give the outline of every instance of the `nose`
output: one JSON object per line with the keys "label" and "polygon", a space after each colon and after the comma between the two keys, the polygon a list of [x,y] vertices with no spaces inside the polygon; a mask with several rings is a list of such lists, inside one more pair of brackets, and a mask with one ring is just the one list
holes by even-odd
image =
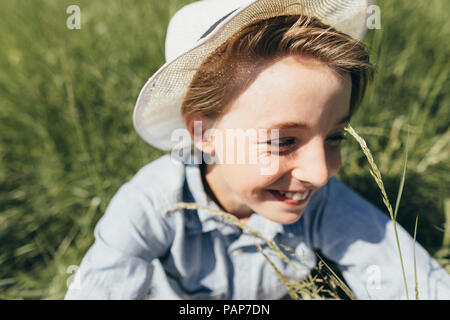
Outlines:
{"label": "nose", "polygon": [[317,138],[304,145],[298,152],[298,154],[295,160],[295,167],[292,172],[292,176],[306,185],[310,185],[316,188],[318,188],[324,185],[328,182],[330,171],[328,163],[326,150],[322,139]]}

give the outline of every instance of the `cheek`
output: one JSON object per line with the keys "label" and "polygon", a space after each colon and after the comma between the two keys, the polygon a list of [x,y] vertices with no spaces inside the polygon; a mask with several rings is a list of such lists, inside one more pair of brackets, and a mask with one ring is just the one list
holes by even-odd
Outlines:
{"label": "cheek", "polygon": [[224,165],[222,168],[222,175],[231,189],[242,196],[247,197],[253,197],[261,192],[261,190],[265,189],[271,184],[274,179],[273,176],[265,175],[261,175],[261,168],[256,165],[237,164],[233,165]]}
{"label": "cheek", "polygon": [[[279,179],[282,171],[282,163],[278,156],[267,154],[267,150],[254,143],[247,142],[242,146],[234,140],[233,149],[228,145],[222,148],[223,152],[222,154],[221,175],[231,189],[236,193],[246,198],[262,197],[261,192]],[[241,148],[236,147],[241,146]]]}
{"label": "cheek", "polygon": [[330,148],[327,152],[327,164],[329,172],[330,177],[335,175],[339,170],[341,166],[341,151],[340,147],[332,147],[334,148]]}

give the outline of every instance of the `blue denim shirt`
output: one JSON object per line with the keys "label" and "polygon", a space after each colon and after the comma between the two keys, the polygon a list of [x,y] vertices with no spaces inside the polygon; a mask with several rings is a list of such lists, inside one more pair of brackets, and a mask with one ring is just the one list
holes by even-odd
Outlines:
{"label": "blue denim shirt", "polygon": [[[175,160],[167,154],[142,168],[133,178],[118,190],[95,229],[95,241],[85,256],[64,299],[281,299],[289,293],[272,267],[257,249],[254,242],[259,243],[269,253],[264,242],[209,211],[180,209],[166,212],[180,202],[195,202],[201,205],[218,209],[217,205],[206,195],[202,182],[199,165],[187,163],[186,159]],[[303,216],[294,224],[282,225],[271,221],[258,214],[251,215],[248,226],[261,232],[265,237],[294,251],[287,254],[294,264],[288,264],[274,255],[268,256],[288,279],[303,279],[317,263],[314,249],[320,250],[324,256],[337,263],[346,281],[358,299],[405,299],[405,292],[392,221],[384,213],[335,178],[331,178],[326,185],[313,194]],[[420,299],[450,299],[450,276],[420,245],[416,243],[416,259]],[[413,238],[397,223],[407,279],[410,298],[414,298]]]}

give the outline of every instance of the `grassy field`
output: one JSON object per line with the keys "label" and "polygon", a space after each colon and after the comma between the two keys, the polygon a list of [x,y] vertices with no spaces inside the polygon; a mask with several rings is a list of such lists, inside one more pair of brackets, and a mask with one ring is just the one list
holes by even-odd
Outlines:
{"label": "grassy field", "polygon": [[[17,299],[58,299],[63,297],[73,270],[70,266],[78,264],[93,241],[93,229],[116,190],[142,166],[163,154],[142,142],[132,127],[132,112],[138,93],[147,79],[164,61],[165,29],[171,15],[189,1],[165,0],[70,0],[1,0],[0,5],[0,266],[0,298]],[[359,112],[352,121],[352,125],[366,140],[380,169],[390,201],[394,203],[400,181],[407,129],[410,128],[410,146],[405,184],[398,217],[399,221],[412,235],[416,216],[419,220],[417,240],[449,270],[450,257],[450,115],[449,54],[450,22],[447,17],[450,7],[450,2],[443,0],[392,1],[380,0],[382,29],[370,31],[365,39],[377,69],[376,77]],[[386,212],[381,196],[369,172],[367,162],[357,143],[349,139],[343,146],[343,166],[338,177]],[[81,30],[69,30],[66,26],[66,7],[77,3],[81,9]]]}

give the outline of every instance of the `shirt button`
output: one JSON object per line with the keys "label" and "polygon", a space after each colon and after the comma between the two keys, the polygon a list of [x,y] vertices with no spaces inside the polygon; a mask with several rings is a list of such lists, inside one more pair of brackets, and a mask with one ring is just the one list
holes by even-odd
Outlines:
{"label": "shirt button", "polygon": [[231,252],[232,256],[237,256],[241,254],[242,254],[243,250],[242,252],[242,249],[237,249]]}

